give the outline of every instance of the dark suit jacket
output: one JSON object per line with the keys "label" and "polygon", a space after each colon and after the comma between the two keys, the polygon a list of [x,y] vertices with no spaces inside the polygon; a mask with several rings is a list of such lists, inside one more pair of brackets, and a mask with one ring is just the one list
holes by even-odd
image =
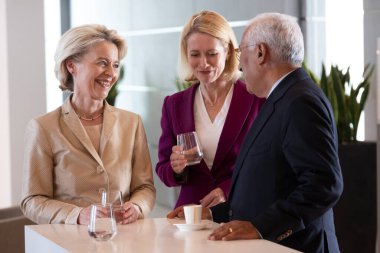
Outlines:
{"label": "dark suit jacket", "polygon": [[233,167],[241,144],[255,117],[264,100],[250,94],[246,91],[245,84],[238,80],[234,86],[233,95],[227,117],[220,138],[212,168],[210,170],[202,159],[199,165],[189,166],[186,170],[187,178],[183,179],[175,176],[170,164],[170,156],[172,152],[172,146],[176,145],[176,135],[180,133],[195,131],[194,114],[194,102],[195,92],[199,84],[194,85],[188,89],[165,98],[162,110],[162,116],[161,120],[162,134],[159,141],[159,149],[158,151],[159,161],[156,166],[156,171],[161,180],[168,186],[172,187],[177,186],[181,186],[181,190],[177,201],[176,206],[192,203],[197,203],[212,190],[219,187],[223,190],[226,196],[228,196]]}
{"label": "dark suit jacket", "polygon": [[297,69],[282,80],[269,97],[246,136],[239,153],[232,179],[229,203],[219,205],[212,209],[214,220],[218,222],[232,220],[240,220],[251,221],[264,238],[304,252],[339,252],[337,240],[335,233],[332,208],[338,200],[343,190],[343,184],[337,149],[337,132],[331,107],[329,102],[322,92],[303,69]]}

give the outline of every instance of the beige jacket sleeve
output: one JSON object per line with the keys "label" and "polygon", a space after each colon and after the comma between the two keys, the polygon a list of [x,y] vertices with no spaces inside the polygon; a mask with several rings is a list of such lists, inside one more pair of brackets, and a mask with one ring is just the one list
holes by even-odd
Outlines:
{"label": "beige jacket sleeve", "polygon": [[26,133],[26,137],[23,172],[23,193],[24,199],[22,200],[21,207],[26,217],[39,224],[50,223],[56,223],[77,224],[77,219],[82,208],[76,205],[53,199],[54,195],[54,177],[56,176],[54,170],[54,158],[51,145],[48,138],[47,134],[37,121],[33,120],[27,125]]}

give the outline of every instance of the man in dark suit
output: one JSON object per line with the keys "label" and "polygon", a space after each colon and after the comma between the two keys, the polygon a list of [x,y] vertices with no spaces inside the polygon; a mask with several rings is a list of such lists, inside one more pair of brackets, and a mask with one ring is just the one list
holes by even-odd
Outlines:
{"label": "man in dark suit", "polygon": [[[210,235],[209,239],[216,240],[255,239],[264,238],[304,252],[340,252],[335,232],[332,208],[338,200],[343,190],[343,184],[337,149],[337,132],[330,103],[322,92],[301,67],[304,51],[302,33],[295,19],[286,15],[275,13],[265,13],[254,18],[245,31],[239,49],[241,53],[240,62],[245,78],[248,91],[258,96],[267,98],[256,119],[243,141],[232,177],[229,201],[211,208],[210,213],[204,208],[204,217],[212,217],[215,222],[225,222]],[[182,216],[181,209],[176,209],[167,217]]]}

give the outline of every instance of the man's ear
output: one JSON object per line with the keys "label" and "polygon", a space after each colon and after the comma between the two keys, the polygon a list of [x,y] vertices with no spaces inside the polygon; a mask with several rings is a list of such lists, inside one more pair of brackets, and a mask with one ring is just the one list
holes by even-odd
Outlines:
{"label": "man's ear", "polygon": [[265,63],[267,59],[268,49],[266,45],[264,44],[258,44],[257,47],[257,57],[259,64],[261,64]]}

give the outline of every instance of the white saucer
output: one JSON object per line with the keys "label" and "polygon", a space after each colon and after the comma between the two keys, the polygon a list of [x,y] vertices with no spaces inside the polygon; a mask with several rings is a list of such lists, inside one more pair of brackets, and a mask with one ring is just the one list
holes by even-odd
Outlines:
{"label": "white saucer", "polygon": [[193,231],[205,229],[209,227],[209,223],[207,222],[202,221],[202,222],[195,224],[186,224],[182,223],[178,224],[172,224],[175,225],[179,230],[184,231]]}

